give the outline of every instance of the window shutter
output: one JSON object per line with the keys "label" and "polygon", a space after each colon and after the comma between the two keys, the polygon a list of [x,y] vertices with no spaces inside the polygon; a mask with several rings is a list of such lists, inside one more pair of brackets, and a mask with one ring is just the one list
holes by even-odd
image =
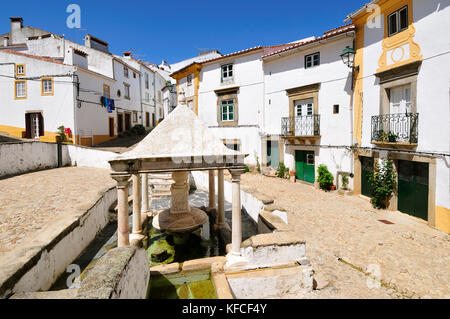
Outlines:
{"label": "window shutter", "polygon": [[31,139],[31,115],[32,114],[29,113],[25,114],[26,133],[25,139],[26,138]]}
{"label": "window shutter", "polygon": [[44,121],[43,117],[41,113],[39,113],[39,134],[40,136],[44,136]]}

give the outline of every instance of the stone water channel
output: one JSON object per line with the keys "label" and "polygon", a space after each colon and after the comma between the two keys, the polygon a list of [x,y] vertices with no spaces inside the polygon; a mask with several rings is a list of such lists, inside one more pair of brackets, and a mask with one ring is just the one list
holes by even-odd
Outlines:
{"label": "stone water channel", "polygon": [[[175,236],[162,233],[151,226],[151,220],[149,223],[147,249],[150,267],[177,262],[181,263],[195,259],[222,256],[226,256],[226,245],[230,243],[211,226],[215,224],[215,215],[209,215],[209,222],[203,226],[202,230],[186,236]],[[106,227],[80,256],[74,262],[70,272],[63,274],[56,282],[50,290],[55,291],[70,288],[76,288],[83,282],[90,270],[94,268],[96,264],[108,251],[117,247],[117,222],[112,222]],[[161,277],[151,284],[150,298],[161,299],[215,299],[215,293],[209,272],[196,272],[161,282]],[[258,233],[258,227],[244,209],[242,213],[242,235],[244,241]],[[200,190],[190,192],[189,200],[191,207],[204,207],[208,206],[209,196],[207,192]],[[171,198],[153,199],[149,211],[160,211],[170,208],[171,201]],[[225,201],[225,220],[231,228],[232,208],[231,203]],[[73,275],[77,267],[82,273],[73,281]],[[72,284],[69,288],[67,282],[69,277],[72,278]],[[132,216],[130,216],[130,228],[132,223]]]}

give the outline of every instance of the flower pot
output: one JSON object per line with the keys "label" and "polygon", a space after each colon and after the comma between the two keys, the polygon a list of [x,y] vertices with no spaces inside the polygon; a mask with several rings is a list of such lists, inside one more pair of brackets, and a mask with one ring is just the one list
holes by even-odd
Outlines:
{"label": "flower pot", "polygon": [[334,185],[330,186],[330,190],[333,191],[337,190],[336,189],[336,187],[337,186]]}

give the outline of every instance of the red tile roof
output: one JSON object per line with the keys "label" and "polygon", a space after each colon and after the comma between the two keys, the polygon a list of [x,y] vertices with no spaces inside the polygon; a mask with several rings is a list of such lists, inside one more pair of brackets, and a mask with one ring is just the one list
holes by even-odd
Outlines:
{"label": "red tile roof", "polygon": [[233,56],[244,54],[262,49],[265,48],[262,46],[257,46],[255,47],[231,53],[218,57],[214,58],[201,62],[198,63],[200,64],[204,64],[219,60],[227,58]]}
{"label": "red tile roof", "polygon": [[40,56],[32,55],[16,51],[8,49],[3,49],[5,50],[0,50],[0,53],[3,52],[10,54],[11,54],[32,58],[43,61],[53,63],[64,65],[63,61],[53,59],[49,57]]}
{"label": "red tile roof", "polygon": [[262,59],[275,55],[283,53],[306,45],[315,43],[332,37],[338,35],[346,33],[355,30],[355,26],[353,24],[350,24],[343,26],[325,32],[324,35],[313,40],[291,44],[290,45],[279,50],[277,50],[263,56],[262,55]]}

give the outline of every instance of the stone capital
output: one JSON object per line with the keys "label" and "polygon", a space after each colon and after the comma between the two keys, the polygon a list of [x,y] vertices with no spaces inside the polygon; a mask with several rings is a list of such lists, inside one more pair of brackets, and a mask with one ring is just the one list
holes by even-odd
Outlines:
{"label": "stone capital", "polygon": [[120,188],[125,188],[129,186],[129,181],[131,177],[131,175],[127,174],[123,174],[125,175],[111,175],[112,179],[116,180],[117,184],[117,188],[122,189]]}
{"label": "stone capital", "polygon": [[241,181],[241,175],[245,173],[245,170],[243,169],[229,169],[229,171],[232,176],[232,182],[236,183]]}

